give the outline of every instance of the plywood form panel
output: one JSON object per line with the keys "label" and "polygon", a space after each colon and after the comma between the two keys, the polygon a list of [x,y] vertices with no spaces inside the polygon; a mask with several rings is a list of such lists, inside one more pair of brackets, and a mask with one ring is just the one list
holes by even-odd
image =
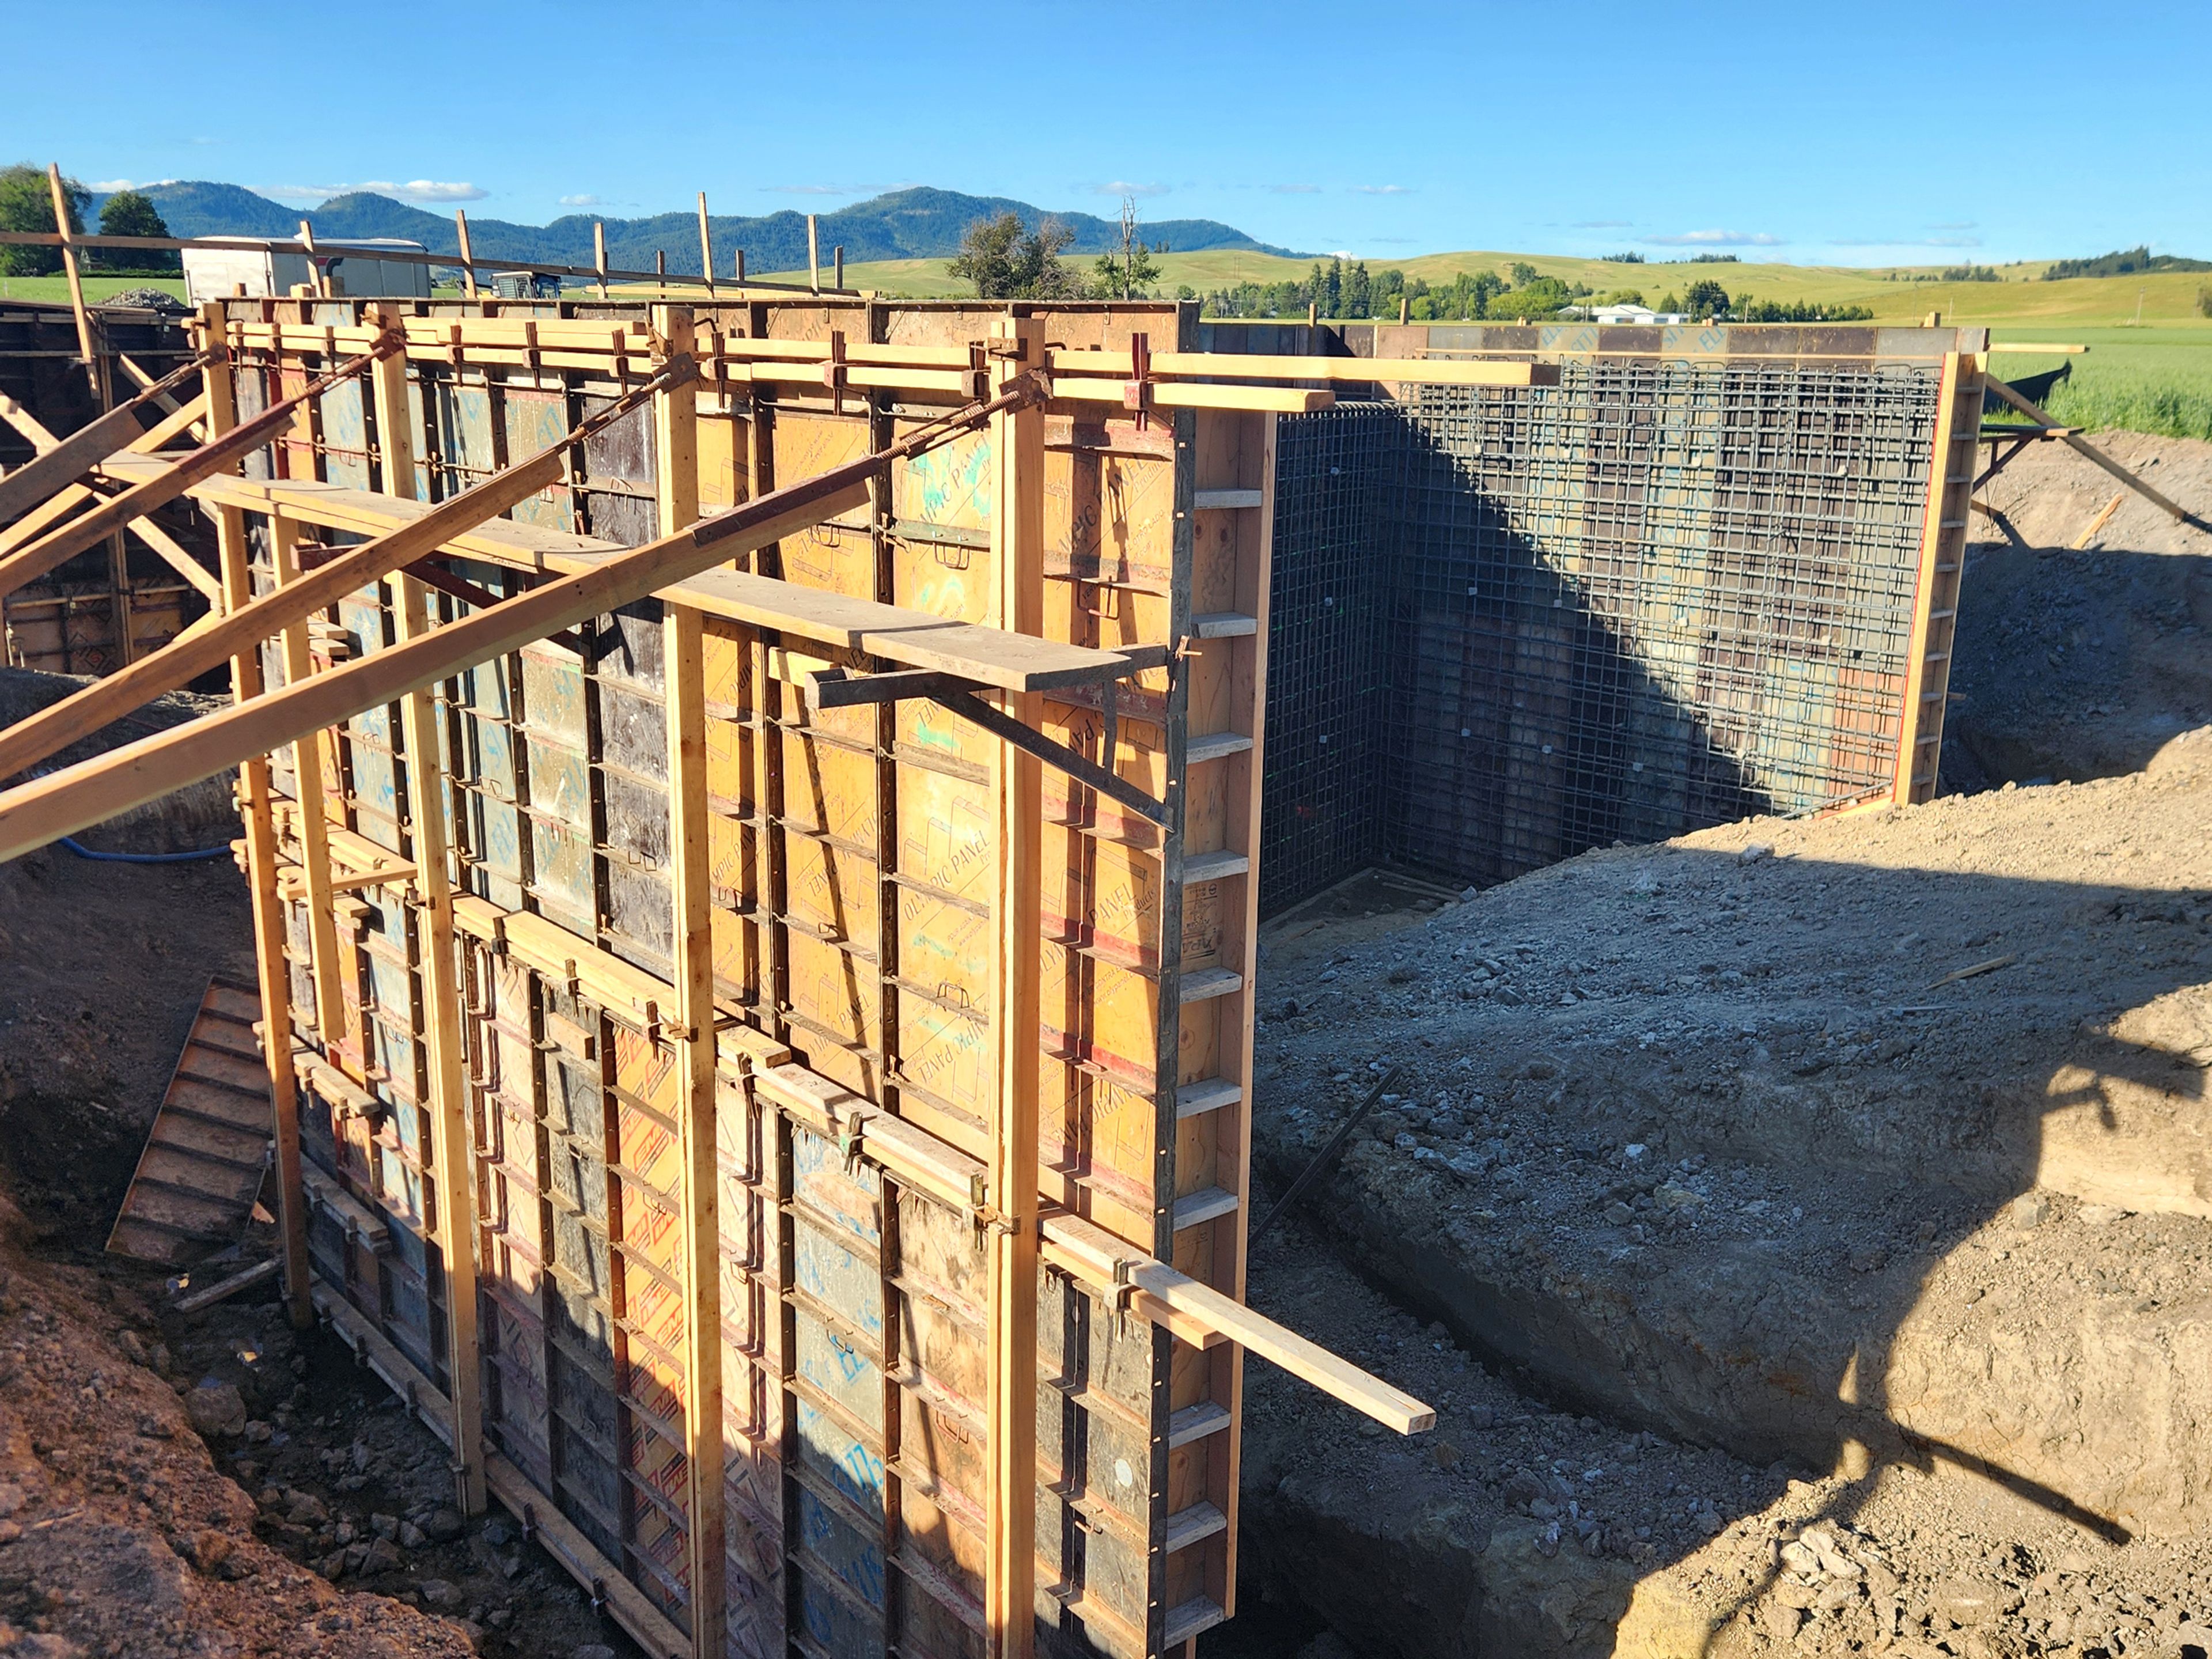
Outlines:
{"label": "plywood form panel", "polygon": [[[981,1297],[972,1221],[878,1176],[731,1086],[718,1109],[728,1653],[781,1652],[787,1636],[922,1653],[981,1652]],[[929,703],[818,714],[776,640],[710,617],[706,624],[707,765],[716,1001],[793,1044],[813,1068],[975,1152],[993,1110],[988,1030],[994,838],[989,741]],[[505,1453],[664,1613],[684,1618],[684,1364],[665,1048],[649,1030],[493,950],[468,964],[489,1429]],[[1227,883],[1180,883],[1183,842],[1048,774],[1038,1050],[1042,1188],[1147,1249],[1171,1237],[1174,1194],[1220,1178],[1219,1144],[1175,1119],[1175,1090],[1220,1067],[1224,999],[1181,1006],[1179,975],[1218,960]],[[500,909],[533,910],[653,980],[668,979],[665,736],[653,611],[594,626],[585,653],[545,641],[445,687],[440,710],[465,886]],[[1168,1339],[1047,1275],[1039,1327],[1120,1332],[1041,1352],[1039,1611],[1066,1640],[1133,1655],[1158,1647],[1174,1589],[1151,1543],[1190,1475],[1170,1473]],[[1194,589],[1192,421],[1050,421],[1046,459],[1047,634],[1085,644],[1170,646],[1187,632]],[[989,613],[993,456],[987,434],[903,467],[872,507],[762,556],[789,579],[965,619]],[[1120,688],[1110,757],[1099,698],[1046,701],[1044,728],[1159,795],[1182,775],[1188,733],[1249,726],[1231,654],[1211,647]],[[789,388],[701,414],[702,501],[712,505],[888,440],[917,416]],[[452,480],[531,442],[587,394],[538,376],[446,377],[423,363],[422,443]],[[368,1035],[359,1063],[382,1098],[420,1113],[407,912],[368,897],[345,1020]],[[782,337],[981,338],[990,309],[824,306],[745,307],[716,321]],[[355,721],[333,755],[333,792],[358,834],[398,842],[405,764],[385,717]],[[612,540],[635,539],[621,485],[650,482],[648,458],[615,448],[588,456],[581,499],[530,504]],[[376,1139],[368,1191],[397,1222],[402,1297],[425,1156],[421,1123]],[[1053,340],[1125,347],[1133,327],[1176,345],[1172,309],[1058,313]],[[1231,787],[1194,775],[1182,827],[1223,846]],[[381,596],[366,593],[348,618],[365,651],[382,644]],[[471,579],[506,592],[528,579],[476,566]],[[331,465],[328,435],[293,444]]]}

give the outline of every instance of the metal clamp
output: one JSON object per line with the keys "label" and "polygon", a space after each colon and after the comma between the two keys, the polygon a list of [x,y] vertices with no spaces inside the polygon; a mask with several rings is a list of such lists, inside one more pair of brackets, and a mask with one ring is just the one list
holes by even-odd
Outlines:
{"label": "metal clamp", "polygon": [[1139,332],[1131,335],[1132,379],[1123,386],[1123,408],[1134,413],[1136,428],[1140,432],[1148,430],[1154,405],[1154,386],[1148,334]]}

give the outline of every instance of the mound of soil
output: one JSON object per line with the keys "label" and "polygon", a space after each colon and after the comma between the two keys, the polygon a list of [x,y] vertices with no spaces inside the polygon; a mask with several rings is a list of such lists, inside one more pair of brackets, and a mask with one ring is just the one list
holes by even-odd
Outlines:
{"label": "mound of soil", "polygon": [[[2026,546],[2004,541],[1978,514],[1965,570],[1942,773],[1947,792],[1960,793],[2017,782],[2086,780],[2137,770],[2180,732],[2212,720],[2212,535],[2171,517],[2064,446],[2045,442],[2033,447],[1985,486],[1979,497],[2004,514]],[[2171,498],[2212,521],[2212,443],[2108,432],[2094,441]],[[2116,495],[2120,504],[2080,550],[2074,547]]]}
{"label": "mound of soil", "polygon": [[[1582,1606],[1532,1567],[1492,1561],[1501,1527],[1561,1519],[1511,1501],[1513,1476],[1619,1468],[1638,1432],[1723,1461],[1575,1492],[1567,1528],[1613,1586],[1530,1652],[1615,1639],[1634,1587],[1655,1652],[1701,1652],[1723,1607],[1735,1640],[1873,1649],[1878,1574],[1786,1571],[1778,1530],[1824,1517],[1856,1528],[1911,1602],[1881,1635],[1970,1651],[1936,1602],[1946,1577],[1997,1577],[2019,1595],[1990,1630],[2057,1652],[2060,1620],[2211,1615],[2198,1589],[2212,1501],[2212,1129],[2204,1104],[2212,1043],[2212,732],[2173,740],[2147,774],[1801,823],[1758,822],[1573,860],[1426,914],[1307,914],[1274,925],[1264,943],[1254,1157],[1265,1180],[1285,1185],[1380,1077],[1397,1077],[1306,1212],[1319,1236],[1407,1310],[1364,1302],[1401,1346],[1351,1341],[1415,1393],[1440,1381],[1396,1362],[1472,1354],[1526,1393],[1577,1413],[1582,1443],[1540,1410],[1543,1444],[1486,1447],[1503,1418],[1443,1432],[1486,1485],[1438,1544],[1389,1498],[1465,1479],[1415,1464],[1334,1485],[1326,1458],[1286,1480],[1269,1461],[1256,1407],[1247,1496],[1280,1539],[1427,1538],[1510,1623],[1524,1605]],[[1370,1597],[1338,1628],[1368,1637],[1407,1615]],[[1261,1577],[1280,1594],[1314,1576],[1297,1559]],[[1327,1303],[1300,1297],[1291,1322],[1326,1328]],[[1668,1563],[1714,1577],[1702,1601]],[[1441,1635],[1403,1651],[1457,1652]],[[1698,1639],[1675,1646],[1681,1605]],[[1392,1582],[1354,1563],[1352,1583]],[[1263,1250],[1253,1296],[1271,1293]]]}

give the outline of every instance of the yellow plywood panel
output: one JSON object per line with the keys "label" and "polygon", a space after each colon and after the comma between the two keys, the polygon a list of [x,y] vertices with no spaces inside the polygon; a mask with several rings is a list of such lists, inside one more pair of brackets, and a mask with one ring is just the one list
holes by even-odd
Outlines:
{"label": "yellow plywood panel", "polygon": [[988,785],[933,769],[902,766],[898,769],[898,864],[901,875],[951,896],[986,906],[992,902],[995,887],[994,811]]}
{"label": "yellow plywood panel", "polygon": [[996,940],[996,927],[989,916],[908,888],[901,892],[899,911],[899,958],[902,981],[938,1002],[954,1008],[980,1010],[988,1007]]}
{"label": "yellow plywood panel", "polygon": [[786,839],[786,897],[789,914],[813,925],[831,939],[843,941],[860,951],[874,953],[878,938],[878,883],[873,859],[819,839],[793,835]]}
{"label": "yellow plywood panel", "polygon": [[789,996],[794,1010],[816,1025],[836,1035],[842,1041],[878,1049],[882,1046],[876,968],[832,945],[816,939],[794,928],[788,930]]}
{"label": "yellow plywood panel", "polygon": [[996,562],[990,549],[909,536],[902,536],[893,543],[893,602],[908,609],[969,622],[984,623],[989,617],[996,586]]}
{"label": "yellow plywood panel", "polygon": [[1157,854],[1054,825],[1047,825],[1043,837],[1042,918],[1046,938],[1093,949],[1109,958],[1133,966],[1157,967],[1160,913],[1160,867]]}
{"label": "yellow plywood panel", "polygon": [[872,537],[866,528],[840,521],[832,521],[798,531],[779,543],[781,577],[809,587],[869,600],[876,599],[876,562]]}
{"label": "yellow plywood panel", "polygon": [[1152,1098],[1144,1091],[1049,1055],[1041,1056],[1041,1099],[1060,1104],[1058,1112],[1046,1111],[1040,1124],[1040,1161],[1047,1169],[1070,1177],[1118,1207],[1111,1215],[1094,1205],[1079,1205],[1103,1224],[1149,1247],[1157,1149],[1157,1113]]}
{"label": "yellow plywood panel", "polygon": [[[776,483],[782,488],[817,476],[861,458],[868,453],[870,422],[864,411],[842,416],[779,407],[774,415],[771,428]],[[844,521],[866,526],[868,511],[863,507],[844,515]]]}
{"label": "yellow plywood panel", "polygon": [[709,416],[697,421],[698,498],[702,508],[732,506],[750,498],[748,454],[750,437],[748,425],[740,416]]}
{"label": "yellow plywood panel", "polygon": [[898,519],[985,532],[993,525],[996,479],[996,452],[988,428],[969,434],[899,463],[894,473],[894,513]]}
{"label": "yellow plywood panel", "polygon": [[1121,454],[1085,447],[1070,449],[1055,446],[1047,450],[1046,473],[1047,574],[1135,585],[1164,592],[1173,574],[1175,511],[1174,465],[1171,459]]}
{"label": "yellow plywood panel", "polygon": [[780,733],[782,757],[782,809],[792,821],[860,847],[874,847],[877,830],[877,778],[874,756],[783,728]]}

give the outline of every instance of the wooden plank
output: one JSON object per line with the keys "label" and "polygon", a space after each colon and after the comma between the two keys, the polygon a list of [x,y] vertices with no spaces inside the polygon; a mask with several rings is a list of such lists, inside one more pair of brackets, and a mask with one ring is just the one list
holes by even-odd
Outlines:
{"label": "wooden plank", "polygon": [[1056,1212],[1042,1221],[1043,1237],[1060,1247],[1055,1259],[1109,1293],[1120,1281],[1147,1292],[1168,1310],[1187,1315],[1401,1434],[1419,1432],[1435,1425],[1434,1410],[1219,1291],[1142,1253],[1088,1220]]}
{"label": "wooden plank", "polygon": [[[427,684],[409,689],[401,705],[409,810],[422,1007],[419,1027],[427,1052],[429,1104],[434,1121],[433,1155],[437,1188],[433,1237],[442,1261],[457,1500],[463,1515],[479,1515],[486,1504],[475,1215],[477,1181],[465,1070],[449,841],[452,811],[445,781],[435,704]],[[386,494],[412,498],[416,485],[404,358],[386,355],[374,364],[372,382],[382,488]],[[398,644],[434,642],[427,589],[419,579],[400,573],[391,575]],[[388,331],[398,322],[396,312],[380,307],[377,320]],[[308,812],[320,810],[319,799],[301,803]]]}
{"label": "wooden plank", "polygon": [[[1159,409],[1232,410],[1292,413],[1314,413],[1334,406],[1336,394],[1328,390],[1164,381],[1151,384],[1152,402]],[[1127,381],[1071,378],[1056,374],[1049,382],[1054,402],[1097,402],[1122,406]]]}
{"label": "wooden plank", "polygon": [[[690,1471],[688,1528],[692,1652],[696,1659],[721,1659],[725,1646],[725,1567],[723,1390],[713,919],[713,875],[708,805],[702,616],[695,607],[664,605],[665,699],[669,776],[669,874],[674,946],[673,1012],[679,1084],[684,1288],[684,1436]],[[697,404],[688,386],[657,396],[653,403],[658,526],[665,532],[689,526],[699,518]],[[692,314],[685,307],[656,307],[656,329],[673,352],[694,349]]]}
{"label": "wooden plank", "polygon": [[[991,1019],[996,1073],[988,1176],[994,1218],[989,1231],[989,1482],[986,1511],[990,1550],[986,1580],[986,1625],[993,1659],[1025,1659],[1034,1650],[1036,1430],[1038,1113],[1041,915],[1042,768],[1036,757],[1001,742],[992,750],[1000,866],[994,898],[997,927]],[[989,439],[996,469],[993,532],[999,583],[990,614],[1010,635],[1036,636],[1043,632],[1043,411],[1032,406],[994,416]],[[1011,351],[998,358],[997,389],[1004,392],[1024,362],[1041,362],[1045,346],[1042,319],[1026,317],[994,323],[993,334]],[[1003,710],[1034,727],[1042,712],[1034,693],[1016,693],[1002,700]]]}
{"label": "wooden plank", "polygon": [[[183,686],[270,635],[288,629],[447,544],[457,532],[505,511],[560,477],[565,451],[643,402],[652,394],[644,388],[580,423],[571,434],[528,459],[422,513],[388,534],[359,546],[242,605],[230,606],[220,619],[0,732],[0,778],[15,775],[155,697]],[[282,493],[270,500],[276,516],[291,517],[283,511]],[[379,371],[398,360],[386,358]]]}
{"label": "wooden plank", "polygon": [[211,434],[210,441],[118,495],[0,560],[0,596],[50,571],[129,523],[184,494],[193,483],[229,467],[288,427],[297,410],[343,380],[365,370],[380,354],[398,348],[396,336],[390,343],[349,362],[241,425]]}
{"label": "wooden plank", "polygon": [[133,399],[103,415],[0,478],[0,521],[10,521],[67,484],[76,482],[100,461],[146,435],[143,416],[170,391],[199,373],[199,363],[195,358]]}
{"label": "wooden plank", "polygon": [[2044,428],[2056,429],[2064,443],[2126,486],[2159,507],[2181,523],[2197,522],[2189,511],[2151,486],[2148,482],[2081,438],[2075,428],[2065,428],[2049,414],[2002,380],[1992,377],[1986,380],[1986,389],[2019,411],[2030,416]]}
{"label": "wooden plank", "polygon": [[884,458],[867,457],[773,493],[699,526],[609,558],[585,574],[564,578],[255,702],[110,751],[0,794],[0,862],[260,754],[309,726],[329,726],[592,617],[619,609],[666,585],[866,502],[869,478]]}

